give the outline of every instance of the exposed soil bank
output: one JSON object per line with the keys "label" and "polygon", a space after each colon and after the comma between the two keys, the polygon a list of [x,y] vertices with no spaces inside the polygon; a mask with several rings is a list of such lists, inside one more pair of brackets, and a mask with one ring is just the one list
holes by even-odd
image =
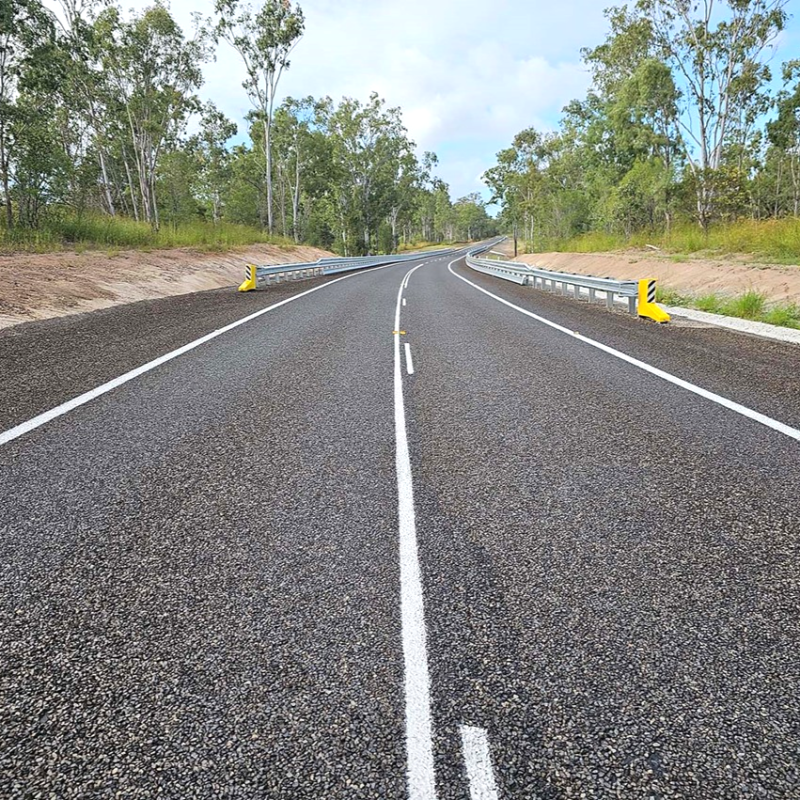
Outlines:
{"label": "exposed soil bank", "polygon": [[746,262],[742,259],[732,256],[724,260],[692,258],[682,260],[645,251],[625,251],[608,253],[542,253],[520,256],[518,260],[547,269],[621,279],[656,278],[663,286],[684,294],[699,295],[709,294],[736,295],[752,290],[762,293],[772,302],[787,302],[800,303],[800,267]]}
{"label": "exposed soil bank", "polygon": [[79,313],[136,301],[160,298],[217,288],[232,287],[242,283],[247,263],[275,264],[314,260],[331,254],[312,247],[283,247],[261,244],[222,253],[203,253],[188,249],[141,251],[66,253],[0,255],[0,328],[23,322]]}

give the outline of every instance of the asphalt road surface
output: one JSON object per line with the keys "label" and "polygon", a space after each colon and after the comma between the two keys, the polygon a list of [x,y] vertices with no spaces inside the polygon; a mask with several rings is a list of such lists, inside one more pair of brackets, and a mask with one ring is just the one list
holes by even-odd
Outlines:
{"label": "asphalt road surface", "polygon": [[800,785],[800,348],[709,328],[653,324],[474,273],[461,261],[422,259],[417,263],[276,287],[251,295],[211,292],[11,328],[0,338],[0,798],[387,798],[479,800],[569,798],[799,798]]}

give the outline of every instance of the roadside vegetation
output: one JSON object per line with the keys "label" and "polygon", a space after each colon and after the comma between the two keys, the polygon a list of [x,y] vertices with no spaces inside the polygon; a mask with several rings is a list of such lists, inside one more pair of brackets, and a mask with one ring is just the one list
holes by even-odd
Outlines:
{"label": "roadside vegetation", "polygon": [[[57,0],[0,0],[0,250],[39,250],[78,247],[190,247],[215,248],[280,240],[311,244],[348,255],[393,251],[417,241],[439,242],[489,237],[498,230],[478,194],[452,200],[448,185],[436,175],[438,160],[434,152],[419,155],[403,124],[402,113],[373,92],[368,98],[281,98],[279,81],[294,59],[301,58],[305,19],[300,6],[287,0],[214,0],[213,13],[189,33],[179,26],[166,3],[156,0],[147,8],[129,12],[116,2]],[[227,117],[202,95],[203,70],[219,48],[229,48],[239,58],[240,74],[230,79],[243,86],[251,105],[243,126]]]}
{"label": "roadside vegetation", "polygon": [[47,252],[63,250],[77,251],[101,249],[110,250],[188,248],[206,252],[220,251],[260,243],[274,244],[287,247],[293,245],[293,241],[286,237],[271,235],[259,227],[223,222],[213,224],[201,220],[184,222],[176,225],[161,225],[157,230],[148,224],[118,216],[112,217],[98,214],[72,215],[47,217],[36,229],[22,228],[0,229],[0,252]]}
{"label": "roadside vegetation", "polygon": [[592,253],[628,249],[654,248],[673,255],[675,261],[687,261],[689,255],[710,257],[740,254],[752,256],[752,260],[781,264],[800,264],[800,220],[792,218],[755,220],[742,219],[730,222],[717,222],[705,230],[689,222],[676,225],[670,230],[641,230],[627,236],[622,233],[597,231],[573,236],[568,239],[541,240],[539,251]]}
{"label": "roadside vegetation", "polygon": [[722,1],[707,15],[708,4],[669,0],[642,0],[607,9],[608,31],[605,41],[581,51],[593,81],[586,95],[567,104],[557,131],[523,129],[497,157],[496,163],[483,177],[502,208],[501,223],[527,252],[562,251],[594,252],[653,245],[681,257],[701,252],[715,254],[743,253],[782,263],[800,264],[800,60],[787,61],[773,72],[774,44],[778,41],[787,19],[787,0]]}

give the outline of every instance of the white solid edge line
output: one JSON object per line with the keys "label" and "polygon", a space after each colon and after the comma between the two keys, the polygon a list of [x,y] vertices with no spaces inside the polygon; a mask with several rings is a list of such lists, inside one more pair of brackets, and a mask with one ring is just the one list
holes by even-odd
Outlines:
{"label": "white solid edge line", "polygon": [[69,412],[179,356],[184,354],[217,337],[286,304],[343,280],[397,265],[391,264],[365,270],[336,278],[326,283],[285,299],[214,331],[177,349],[167,353],[124,374],[90,390],[28,420],[0,433],[0,446],[20,437],[56,418]]}
{"label": "white solid edge line", "polygon": [[398,490],[398,509],[401,615],[404,673],[408,794],[409,800],[435,800],[436,796],[432,735],[430,691],[423,595],[417,543],[411,466],[405,418],[400,348],[400,314],[403,285],[403,281],[398,292],[394,325],[394,401],[396,444],[396,467]]}
{"label": "white solid edge line", "polygon": [[408,342],[404,343],[407,371],[409,375],[414,375],[414,368],[410,345]]}
{"label": "white solid edge line", "polygon": [[664,380],[711,401],[800,442],[800,430],[744,406],[634,358],[609,346],[573,331],[514,304],[494,294],[455,272],[452,267],[460,258],[450,262],[448,269],[453,275],[483,293],[503,304],[550,327],[600,350]]}
{"label": "white solid edge line", "polygon": [[460,729],[464,758],[470,789],[471,800],[499,800],[499,797],[494,776],[487,733],[483,728],[461,725]]}

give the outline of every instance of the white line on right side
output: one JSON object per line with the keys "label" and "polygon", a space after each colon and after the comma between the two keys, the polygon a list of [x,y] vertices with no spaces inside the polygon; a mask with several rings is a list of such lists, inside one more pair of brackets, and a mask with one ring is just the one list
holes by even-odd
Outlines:
{"label": "white line on right side", "polygon": [[493,772],[487,732],[482,728],[461,725],[460,729],[465,763],[470,787],[470,794],[471,800],[499,800],[499,797]]}
{"label": "white line on right side", "polygon": [[733,401],[723,397],[632,357],[607,345],[580,334],[516,305],[505,299],[496,295],[455,272],[452,266],[462,258],[457,258],[448,264],[448,270],[456,277],[495,300],[543,324],[619,359],[655,376],[724,407],[800,442],[800,430],[790,426]]}

